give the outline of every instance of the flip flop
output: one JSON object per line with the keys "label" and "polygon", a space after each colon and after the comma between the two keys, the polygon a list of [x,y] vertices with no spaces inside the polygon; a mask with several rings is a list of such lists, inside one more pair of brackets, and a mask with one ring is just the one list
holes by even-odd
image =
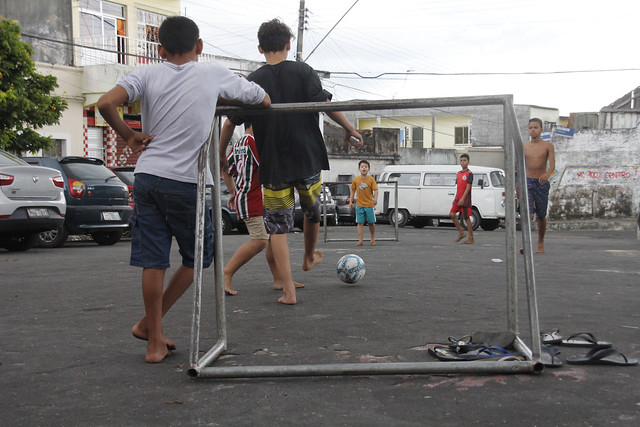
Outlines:
{"label": "flip flop", "polygon": [[559,329],[554,329],[554,330],[547,332],[541,332],[541,337],[543,345],[544,344],[554,344],[561,343],[562,341],[562,337],[559,333]]}
{"label": "flip flop", "polygon": [[584,347],[592,347],[599,346],[610,347],[613,345],[609,342],[603,341],[598,341],[593,334],[586,332],[581,333],[577,333],[572,335],[566,339],[561,341],[561,345],[565,346]]}
{"label": "flip flop", "polygon": [[495,346],[489,347],[481,347],[466,353],[458,353],[450,348],[449,346],[436,346],[429,349],[429,352],[437,358],[444,361],[472,361],[483,360],[487,361],[492,360],[500,360],[509,357],[517,357],[522,355],[518,353],[513,353],[500,347]]}
{"label": "flip flop", "polygon": [[623,354],[613,348],[604,346],[596,346],[588,351],[585,355],[571,356],[567,357],[567,362],[571,364],[594,365],[632,366],[639,364],[637,359],[628,358]]}
{"label": "flip flop", "polygon": [[559,357],[560,352],[558,348],[546,345],[542,347],[541,360],[544,366],[549,367],[561,367],[563,364]]}

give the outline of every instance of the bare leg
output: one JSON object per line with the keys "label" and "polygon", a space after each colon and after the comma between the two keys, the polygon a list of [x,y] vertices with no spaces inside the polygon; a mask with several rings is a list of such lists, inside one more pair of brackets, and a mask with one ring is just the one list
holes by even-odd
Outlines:
{"label": "bare leg", "polygon": [[142,290],[147,322],[147,326],[148,340],[145,359],[149,363],[160,363],[170,352],[166,345],[162,327],[162,312],[163,290],[164,275],[166,270],[162,269],[144,269],[142,276]]}
{"label": "bare leg", "polygon": [[371,237],[370,244],[372,246],[376,246],[375,237],[375,225],[374,223],[370,223],[369,225],[369,229]]}
{"label": "bare leg", "polygon": [[538,246],[537,253],[541,253],[539,254],[545,253],[544,244],[544,240],[546,229],[546,217],[538,219]]}
{"label": "bare leg", "polygon": [[[175,303],[190,286],[193,281],[193,269],[181,265],[172,276],[167,286],[162,294],[162,301],[161,314],[163,317]],[[132,333],[135,337],[143,340],[147,340],[149,336],[147,314],[132,328]],[[165,338],[167,347],[172,350],[176,348],[175,344],[170,340]],[[143,270],[143,297],[144,295],[144,289],[145,273],[147,269]],[[162,278],[164,281],[164,274],[165,270],[160,270],[162,273]],[[150,269],[152,271],[157,271]]]}
{"label": "bare leg", "polygon": [[275,281],[283,284],[283,291],[284,295],[277,301],[284,304],[296,304],[296,293],[292,278],[290,258],[288,242],[286,234],[275,234],[270,236],[270,244],[274,260],[277,267]]}
{"label": "bare leg", "polygon": [[[283,290],[283,285],[278,279],[278,272],[270,242],[269,242],[267,246],[266,254],[266,258],[271,272],[274,279],[273,286],[274,290]],[[304,288],[305,285],[294,280],[293,282],[295,288]]]}
{"label": "bare leg", "polygon": [[470,218],[466,218],[466,221],[469,238],[462,244],[471,244],[475,243],[475,241],[473,235],[473,228],[472,223]]}
{"label": "bare leg", "polygon": [[358,223],[357,226],[358,241],[356,245],[357,246],[362,246],[363,244],[364,223]]}
{"label": "bare leg", "polygon": [[267,247],[267,240],[250,240],[250,241],[243,243],[236,251],[224,268],[225,293],[229,295],[235,295],[238,293],[232,289],[232,279],[234,274],[245,264],[261,251]]}
{"label": "bare leg", "polygon": [[[316,249],[319,231],[319,223],[312,223],[305,215],[304,220],[304,228],[303,232],[304,236],[304,246],[305,252],[302,267],[303,271],[308,271],[321,262],[323,258],[322,252]],[[278,262],[277,266],[281,266]]]}
{"label": "bare leg", "polygon": [[451,218],[459,233],[459,235],[455,242],[458,242],[465,238],[466,236],[462,227],[455,213],[450,213],[450,218]]}

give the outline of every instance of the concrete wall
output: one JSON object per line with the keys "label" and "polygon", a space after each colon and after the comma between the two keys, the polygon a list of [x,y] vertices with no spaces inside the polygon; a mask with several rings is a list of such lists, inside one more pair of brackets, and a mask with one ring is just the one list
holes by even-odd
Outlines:
{"label": "concrete wall", "polygon": [[556,155],[556,173],[552,178],[549,215],[551,219],[631,218],[638,214],[638,209],[640,178],[640,129],[625,129],[623,130],[585,130],[576,132],[573,138],[557,138],[553,141]]}
{"label": "concrete wall", "polygon": [[[30,0],[26,1],[8,0],[0,0],[0,14],[9,19],[17,20],[21,28],[22,33],[67,43],[72,43],[72,2],[68,0]],[[25,37],[21,39],[30,44],[33,49],[32,60],[60,65],[73,65],[73,54],[71,46],[67,44],[56,43],[38,38]]]}
{"label": "concrete wall", "polygon": [[36,63],[36,69],[38,73],[45,75],[52,75],[56,77],[59,87],[53,91],[53,95],[60,96],[67,101],[68,107],[61,116],[59,125],[47,126],[37,130],[39,134],[63,141],[63,150],[62,155],[83,155],[83,144],[84,140],[83,131],[83,113],[84,97],[82,91],[82,84],[83,74],[81,68],[47,64],[41,63]]}

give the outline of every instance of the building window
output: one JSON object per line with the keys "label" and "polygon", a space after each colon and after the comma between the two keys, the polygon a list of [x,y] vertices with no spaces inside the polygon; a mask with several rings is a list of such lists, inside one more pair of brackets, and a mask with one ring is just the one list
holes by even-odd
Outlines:
{"label": "building window", "polygon": [[457,145],[468,145],[470,140],[470,129],[467,125],[463,127],[455,127],[454,144]]}
{"label": "building window", "polygon": [[154,60],[160,60],[159,55],[157,51],[157,47],[159,43],[158,31],[161,24],[167,16],[139,9],[136,11],[137,19],[137,31],[139,63],[145,63],[154,62]]}
{"label": "building window", "polygon": [[544,130],[551,130],[556,126],[556,122],[544,121]]}
{"label": "building window", "polygon": [[80,10],[80,45],[103,49],[111,52],[98,51],[94,49],[83,49],[81,55],[81,65],[87,65],[111,62],[125,63],[126,44],[125,39],[125,10],[124,6],[111,2],[99,0],[79,0]]}
{"label": "building window", "polygon": [[412,127],[412,138],[413,142],[412,147],[415,148],[423,148],[423,128],[421,127]]}

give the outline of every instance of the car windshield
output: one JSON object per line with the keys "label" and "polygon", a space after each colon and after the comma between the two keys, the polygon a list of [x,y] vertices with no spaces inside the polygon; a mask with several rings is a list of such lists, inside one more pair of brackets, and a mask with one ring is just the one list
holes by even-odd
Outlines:
{"label": "car windshield", "polygon": [[500,171],[494,171],[490,173],[491,181],[491,182],[494,187],[503,188],[505,186],[504,182],[505,176],[504,178],[504,173]]}
{"label": "car windshield", "polygon": [[99,179],[106,180],[116,175],[113,172],[104,166],[91,163],[77,162],[68,162],[61,165],[69,177],[76,180]]}
{"label": "car windshield", "polygon": [[5,166],[13,166],[17,164],[20,165],[26,165],[27,163],[21,159],[14,155],[3,150],[0,150],[0,165]]}

